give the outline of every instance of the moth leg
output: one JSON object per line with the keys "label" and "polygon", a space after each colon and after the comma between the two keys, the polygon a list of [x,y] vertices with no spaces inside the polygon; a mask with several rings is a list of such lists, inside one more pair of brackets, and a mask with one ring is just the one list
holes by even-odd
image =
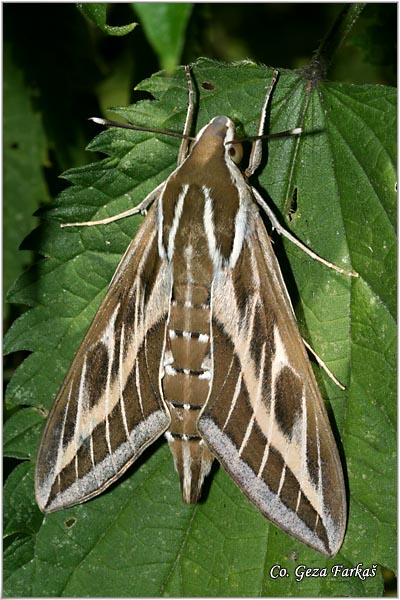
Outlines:
{"label": "moth leg", "polygon": [[320,367],[326,372],[329,377],[342,391],[346,389],[344,385],[337,379],[333,373],[326,364],[319,356],[312,347],[308,344],[304,338],[302,338],[304,344],[306,348],[315,358]]}
{"label": "moth leg", "polygon": [[[262,156],[262,139],[258,139],[253,142],[250,155],[248,166],[245,171],[245,176],[249,177],[256,171],[260,164]],[[260,116],[259,126],[258,127],[257,136],[262,136],[264,131],[265,122],[267,109],[273,89],[274,89],[279,73],[278,69],[275,69],[266,94]]]}
{"label": "moth leg", "polygon": [[301,242],[287,230],[281,226],[273,212],[254,187],[252,190],[257,202],[267,215],[273,227],[279,234],[284,236],[297,246],[312,258],[332,269],[342,274],[353,277],[359,277],[359,273],[346,270],[322,258]]}
{"label": "moth leg", "polygon": [[141,213],[142,214],[146,214],[147,209],[152,202],[154,202],[161,192],[161,191],[165,184],[165,182],[163,182],[146,196],[142,202],[136,206],[123,212],[113,216],[104,219],[93,221],[85,222],[65,223],[61,224],[62,228],[66,227],[83,226],[90,226],[107,224],[121,219],[130,216]]}
{"label": "moth leg", "polygon": [[185,71],[188,89],[188,106],[184,128],[183,132],[183,136],[187,136],[182,139],[177,162],[178,166],[181,165],[188,155],[189,151],[189,144],[191,140],[187,138],[189,138],[193,120],[194,110],[194,93],[192,80],[189,65],[185,65]]}

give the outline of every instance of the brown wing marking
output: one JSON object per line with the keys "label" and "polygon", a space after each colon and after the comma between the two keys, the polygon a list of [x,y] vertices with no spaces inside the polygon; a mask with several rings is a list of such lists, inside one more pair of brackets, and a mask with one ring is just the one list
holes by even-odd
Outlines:
{"label": "brown wing marking", "polygon": [[41,511],[50,512],[85,501],[101,492],[116,479],[136,460],[143,450],[166,430],[170,422],[170,417],[163,400],[159,380],[171,291],[171,272],[166,262],[160,259],[157,248],[157,229],[154,205],[125,254],[104,299],[77,353],[54,403],[43,434],[36,467],[36,495]]}
{"label": "brown wing marking", "polygon": [[346,521],[346,498],[341,465],[325,408],[300,336],[279,267],[260,217],[256,216],[243,247],[241,255],[234,269],[223,268],[215,279],[212,294],[212,333],[213,381],[209,399],[199,419],[198,428],[211,450],[248,498],[269,519],[298,539],[325,554],[334,556],[342,543]]}

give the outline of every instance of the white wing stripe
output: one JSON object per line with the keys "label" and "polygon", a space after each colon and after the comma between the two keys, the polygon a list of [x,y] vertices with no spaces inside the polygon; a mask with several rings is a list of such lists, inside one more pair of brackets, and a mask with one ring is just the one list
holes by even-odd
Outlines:
{"label": "white wing stripe", "polygon": [[242,373],[241,371],[237,380],[234,395],[230,406],[230,410],[229,411],[222,429],[223,430],[225,429],[230,419],[237,402],[241,390],[242,380]]}
{"label": "white wing stripe", "polygon": [[221,265],[222,256],[217,247],[217,242],[215,232],[214,220],[213,213],[213,201],[210,194],[210,190],[205,186],[203,186],[202,189],[205,199],[203,220],[204,222],[204,227],[207,239],[209,251],[210,256],[216,269]]}
{"label": "white wing stripe", "polygon": [[174,254],[175,246],[174,248],[176,234],[178,230],[180,219],[182,214],[184,201],[189,187],[190,185],[186,184],[182,186],[182,191],[179,196],[175,206],[174,218],[172,224],[169,235],[168,244],[167,256],[170,262],[172,259]]}
{"label": "white wing stripe", "polygon": [[[262,402],[263,396],[262,397],[263,391],[262,386],[263,382],[263,378],[261,375],[259,378],[254,405],[253,408],[253,413],[248,425],[240,448],[238,453],[240,457],[247,444],[253,428],[255,420],[259,420],[260,416],[259,413],[259,409],[263,406]],[[264,342],[262,349],[261,364],[260,369],[260,373],[263,374],[265,366],[265,355],[266,343]]]}
{"label": "white wing stripe", "polygon": [[129,432],[127,420],[125,402],[123,396],[122,378],[122,374],[124,370],[123,351],[125,342],[125,327],[123,322],[121,328],[119,358],[118,380],[119,388],[119,401],[123,424],[125,433],[127,440],[129,440]]}

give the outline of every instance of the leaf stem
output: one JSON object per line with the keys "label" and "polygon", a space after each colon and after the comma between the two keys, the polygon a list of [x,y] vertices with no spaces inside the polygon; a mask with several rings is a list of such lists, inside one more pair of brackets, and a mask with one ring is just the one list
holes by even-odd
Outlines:
{"label": "leaf stem", "polygon": [[323,40],[315,54],[313,60],[319,64],[325,75],[332,61],[335,54],[356,22],[366,3],[352,3],[345,6],[334,23],[332,27]]}

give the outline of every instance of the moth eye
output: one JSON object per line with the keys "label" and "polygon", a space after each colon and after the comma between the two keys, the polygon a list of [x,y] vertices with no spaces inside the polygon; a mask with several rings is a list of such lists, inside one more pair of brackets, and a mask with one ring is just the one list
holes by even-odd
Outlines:
{"label": "moth eye", "polygon": [[238,143],[233,143],[229,145],[229,149],[228,151],[230,156],[234,163],[239,164],[241,161],[243,157],[243,148],[242,144]]}

